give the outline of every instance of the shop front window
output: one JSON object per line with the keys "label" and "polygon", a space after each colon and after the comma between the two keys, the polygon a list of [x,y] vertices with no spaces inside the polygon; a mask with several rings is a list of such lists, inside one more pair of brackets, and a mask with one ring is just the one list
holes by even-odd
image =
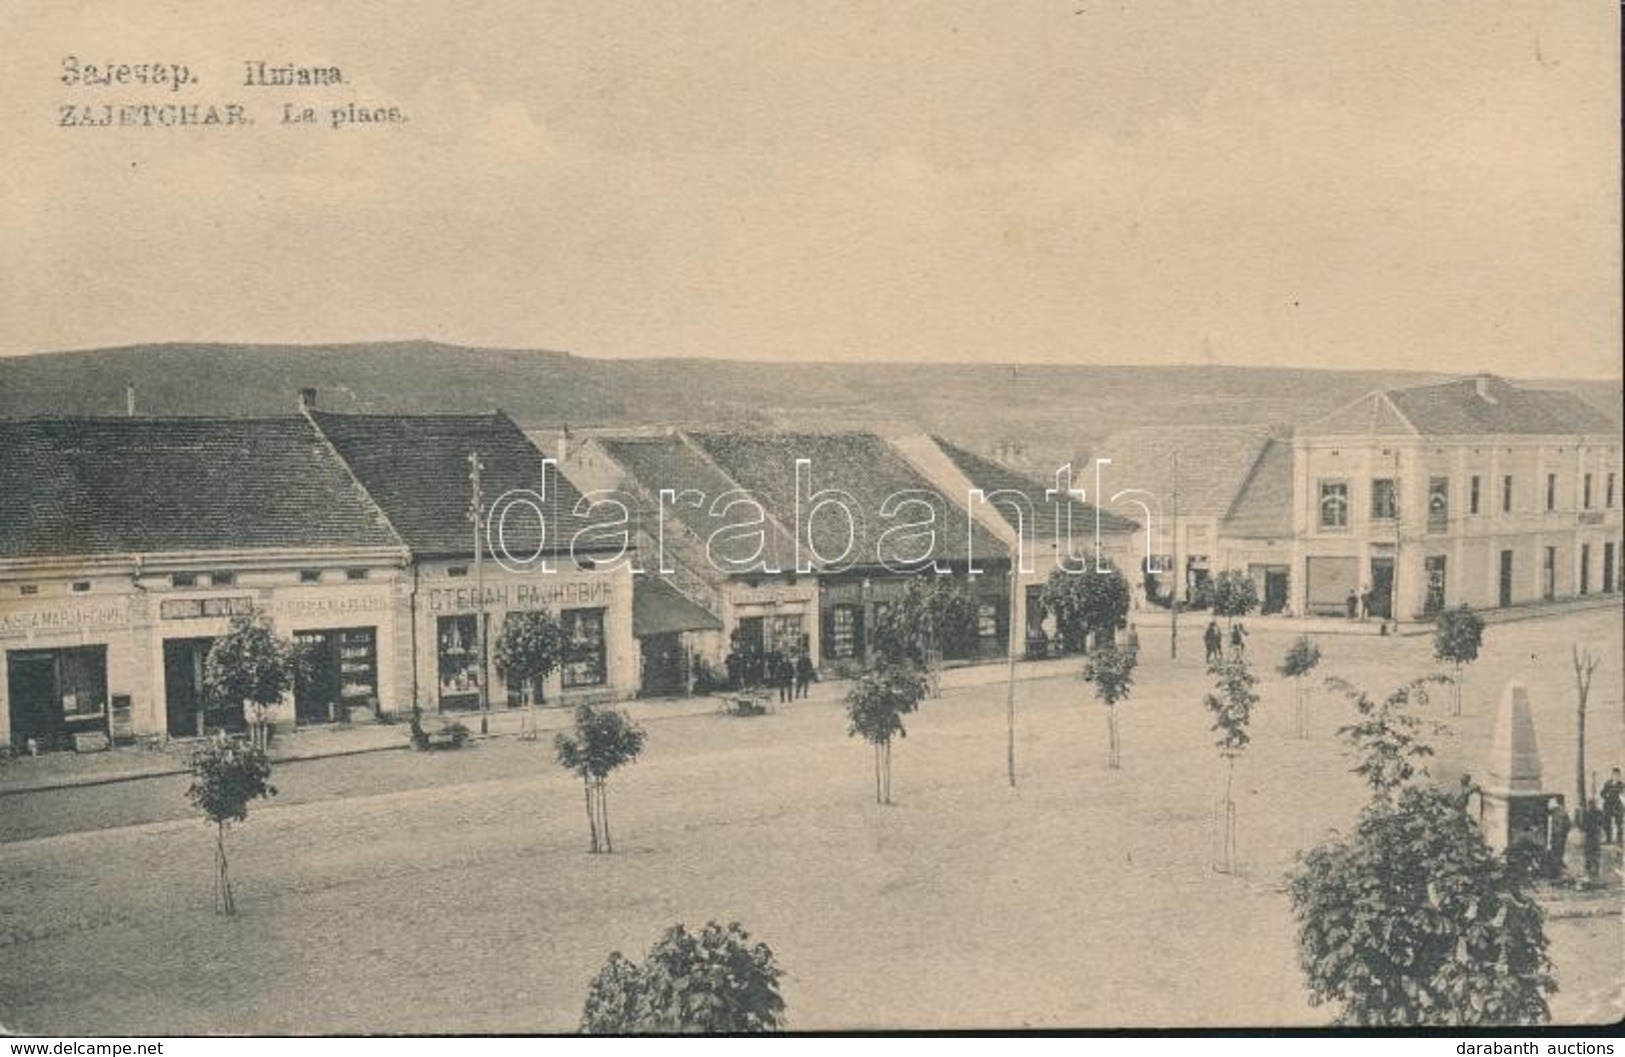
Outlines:
{"label": "shop front window", "polygon": [[829,655],[836,659],[851,659],[857,655],[861,622],[861,607],[851,604],[839,604],[833,607]]}
{"label": "shop front window", "polygon": [[478,703],[480,665],[478,653],[477,617],[472,614],[440,617],[437,623],[437,643],[439,694],[442,708],[474,708]]}
{"label": "shop front window", "polygon": [[562,685],[566,688],[602,686],[607,682],[607,663],[605,643],[604,608],[564,610],[562,617],[566,647],[564,663],[562,667]]}
{"label": "shop front window", "polygon": [[771,648],[783,654],[788,655],[801,651],[804,641],[804,618],[800,613],[791,615],[777,615],[771,618]]}

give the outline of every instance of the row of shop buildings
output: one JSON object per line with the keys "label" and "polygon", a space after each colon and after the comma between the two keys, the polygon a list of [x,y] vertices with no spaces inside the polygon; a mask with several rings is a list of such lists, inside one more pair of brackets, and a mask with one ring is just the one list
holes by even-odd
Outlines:
{"label": "row of shop buildings", "polygon": [[[242,723],[241,711],[204,698],[203,660],[234,617],[261,611],[307,658],[294,691],[270,717],[280,726],[479,708],[483,684],[490,708],[517,707],[524,695],[491,670],[489,645],[509,613],[549,608],[563,624],[567,656],[539,690],[549,703],[688,692],[705,673],[721,676],[729,654],[759,667],[767,655],[806,656],[827,673],[864,665],[877,617],[927,562],[974,605],[975,632],[959,648],[966,659],[1006,654],[1014,628],[1043,620],[1029,600],[1049,571],[1031,541],[1055,554],[1071,524],[1077,558],[1132,563],[1136,525],[1069,497],[1059,504],[1037,483],[931,437],[892,442],[864,432],[766,435],[713,432],[530,438],[504,415],[363,415],[323,412],[304,394],[298,414],[275,418],[69,418],[0,422],[0,658],[0,745],[53,747],[84,737],[189,736]],[[476,540],[476,489],[486,531]]]}
{"label": "row of shop buildings", "polygon": [[[363,415],[322,412],[304,395],[297,415],[260,419],[71,418],[0,422],[0,745],[69,743],[74,735],[183,736],[241,721],[203,698],[203,658],[234,616],[260,610],[309,658],[296,690],[273,717],[282,725],[478,708],[482,684],[493,709],[522,701],[481,655],[510,612],[548,608],[562,620],[568,656],[540,690],[550,703],[684,693],[731,670],[760,677],[774,656],[807,659],[836,676],[867,664],[879,618],[927,564],[961,592],[971,627],[951,645],[950,659],[1001,658],[1053,633],[1038,598],[1052,570],[1112,564],[1132,572],[1137,606],[1193,601],[1226,568],[1253,576],[1266,614],[1345,615],[1350,598],[1368,597],[1373,616],[1419,621],[1450,604],[1503,608],[1620,590],[1622,482],[1619,426],[1572,395],[1483,377],[1371,394],[1317,423],[1288,428],[1187,426],[1129,430],[1109,438],[1072,480],[1027,474],[936,437],[912,434],[617,430],[526,434],[504,415]],[[474,466],[488,530],[476,543]]]}

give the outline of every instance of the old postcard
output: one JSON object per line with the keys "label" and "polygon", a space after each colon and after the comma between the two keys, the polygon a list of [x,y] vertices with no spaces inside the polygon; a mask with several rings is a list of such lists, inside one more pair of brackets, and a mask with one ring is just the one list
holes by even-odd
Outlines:
{"label": "old postcard", "polygon": [[1606,2],[840,2],[263,4],[0,0],[0,827],[0,1030],[33,1037],[668,1033],[1606,1026],[1625,1016],[1621,383],[1620,10]]}

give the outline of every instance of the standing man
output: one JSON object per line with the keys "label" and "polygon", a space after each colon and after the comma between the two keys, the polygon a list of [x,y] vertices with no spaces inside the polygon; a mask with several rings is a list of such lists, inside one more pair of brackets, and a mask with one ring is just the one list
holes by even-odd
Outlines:
{"label": "standing man", "polygon": [[1222,658],[1222,650],[1223,636],[1215,620],[1211,620],[1204,632],[1203,638],[1206,651],[1206,662],[1211,663]]}
{"label": "standing man", "polygon": [[1622,779],[1620,768],[1616,767],[1611,770],[1609,779],[1601,786],[1600,795],[1603,819],[1603,842],[1619,844],[1625,839],[1625,783]]}

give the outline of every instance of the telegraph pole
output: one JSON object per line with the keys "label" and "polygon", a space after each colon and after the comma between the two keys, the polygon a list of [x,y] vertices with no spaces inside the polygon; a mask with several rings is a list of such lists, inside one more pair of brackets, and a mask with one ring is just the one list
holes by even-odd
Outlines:
{"label": "telegraph pole", "polygon": [[489,700],[486,657],[486,618],[483,586],[482,537],[483,520],[482,513],[481,473],[483,466],[476,453],[470,453],[467,458],[470,465],[471,498],[469,516],[473,526],[474,560],[476,587],[476,622],[475,645],[478,666],[477,683],[480,718],[480,732],[482,736],[489,734]]}
{"label": "telegraph pole", "polygon": [[1013,789],[1016,785],[1015,744],[1015,713],[1017,633],[1016,622],[1017,604],[1021,587],[1019,577],[1022,537],[1018,530],[1015,552],[1009,574],[1011,589],[1009,616],[1007,620],[1008,669],[1007,675],[1007,769],[1009,784]]}
{"label": "telegraph pole", "polygon": [[1179,530],[1178,520],[1179,512],[1179,455],[1177,447],[1172,454],[1172,552],[1170,556],[1173,567],[1172,598],[1170,608],[1171,620],[1170,657],[1175,660],[1178,656],[1178,617],[1182,602],[1180,597],[1185,575],[1180,563]]}

